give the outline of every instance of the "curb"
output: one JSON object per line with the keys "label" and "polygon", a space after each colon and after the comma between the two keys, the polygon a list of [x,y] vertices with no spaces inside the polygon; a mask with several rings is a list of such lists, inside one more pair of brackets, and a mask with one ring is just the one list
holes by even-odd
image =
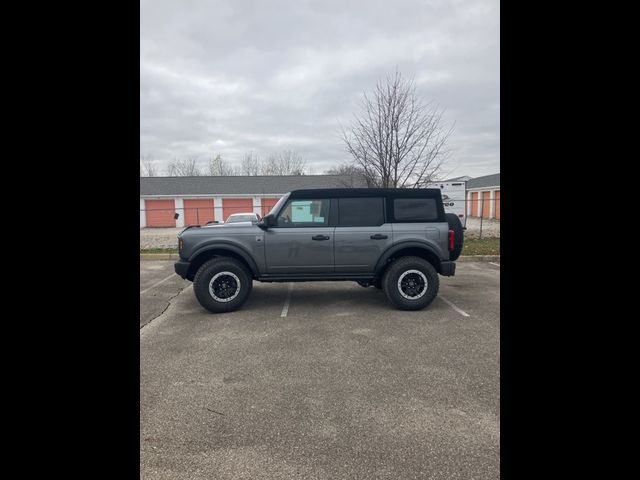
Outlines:
{"label": "curb", "polygon": [[178,259],[178,253],[140,253],[140,260],[174,260]]}
{"label": "curb", "polygon": [[461,256],[455,261],[464,263],[469,262],[500,262],[500,255],[467,255]]}
{"label": "curb", "polygon": [[[461,256],[455,261],[464,263],[467,262],[500,262],[500,255],[467,255],[465,256]],[[140,260],[174,260],[178,259],[178,253],[140,253]]]}

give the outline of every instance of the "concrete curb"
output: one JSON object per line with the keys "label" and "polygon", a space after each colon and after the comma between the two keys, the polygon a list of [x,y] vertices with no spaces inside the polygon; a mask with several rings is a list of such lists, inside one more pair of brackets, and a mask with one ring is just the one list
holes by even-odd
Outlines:
{"label": "concrete curb", "polygon": [[178,253],[140,253],[140,260],[178,260]]}
{"label": "concrete curb", "polygon": [[[500,262],[500,255],[469,255],[467,256],[462,256],[458,258],[457,262]],[[178,254],[176,253],[140,253],[140,260],[178,260]]]}
{"label": "concrete curb", "polygon": [[467,255],[461,256],[455,261],[464,263],[469,262],[500,262],[500,255]]}

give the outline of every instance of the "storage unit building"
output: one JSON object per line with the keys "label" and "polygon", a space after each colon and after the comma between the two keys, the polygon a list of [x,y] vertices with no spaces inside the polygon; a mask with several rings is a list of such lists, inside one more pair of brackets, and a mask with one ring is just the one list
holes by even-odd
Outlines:
{"label": "storage unit building", "polygon": [[210,221],[223,222],[233,213],[255,212],[262,216],[268,213],[282,195],[292,190],[310,188],[340,188],[348,185],[354,187],[367,187],[364,178],[356,175],[297,175],[293,176],[250,176],[140,177],[140,228],[151,227],[184,227],[190,225],[203,225]]}
{"label": "storage unit building", "polygon": [[500,173],[469,179],[466,184],[467,192],[468,211],[472,217],[482,217],[488,219],[500,219]]}

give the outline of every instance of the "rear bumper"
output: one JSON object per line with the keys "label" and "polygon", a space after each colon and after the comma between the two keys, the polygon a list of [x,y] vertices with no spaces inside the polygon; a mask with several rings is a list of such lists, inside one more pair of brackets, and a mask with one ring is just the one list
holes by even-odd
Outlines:
{"label": "rear bumper", "polygon": [[180,260],[176,262],[175,261],[174,267],[176,274],[178,274],[181,278],[185,279],[186,277],[187,272],[190,266],[190,262]]}
{"label": "rear bumper", "polygon": [[440,274],[444,276],[453,276],[455,275],[456,263],[452,261],[442,261],[441,264],[441,270]]}

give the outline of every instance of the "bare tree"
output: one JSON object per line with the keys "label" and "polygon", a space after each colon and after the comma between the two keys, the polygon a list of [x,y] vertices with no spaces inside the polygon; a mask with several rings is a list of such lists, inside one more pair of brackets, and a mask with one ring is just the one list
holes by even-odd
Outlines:
{"label": "bare tree", "polygon": [[305,175],[308,167],[305,159],[298,153],[292,150],[283,150],[283,151],[270,155],[263,167],[263,175]]}
{"label": "bare tree", "polygon": [[209,162],[209,175],[214,176],[232,176],[237,174],[236,169],[224,159],[221,154],[217,154],[211,158]]}
{"label": "bare tree", "polygon": [[152,160],[149,155],[142,155],[140,158],[140,176],[149,177],[153,177],[157,176],[158,172],[156,166]]}
{"label": "bare tree", "polygon": [[356,186],[361,186],[361,182],[358,182],[358,178],[364,179],[367,187],[375,187],[376,183],[375,179],[367,176],[367,174],[364,169],[356,165],[350,164],[342,164],[325,171],[325,174],[342,176],[345,178],[339,181],[344,187],[352,188]]}
{"label": "bare tree", "polygon": [[167,171],[169,176],[201,176],[202,174],[198,165],[197,157],[191,156],[184,159],[179,159],[177,158],[168,164]]}
{"label": "bare tree", "polygon": [[416,94],[413,80],[404,80],[397,70],[394,76],[388,77],[385,82],[378,82],[372,96],[364,94],[362,101],[362,111],[354,115],[354,122],[347,128],[342,128],[341,136],[346,145],[347,151],[353,156],[353,163],[364,171],[367,178],[371,178],[379,187],[420,187],[436,179],[449,154],[444,148],[453,128],[446,129],[442,124],[442,111],[430,103],[425,104]]}
{"label": "bare tree", "polygon": [[240,171],[242,175],[252,176],[256,176],[261,174],[263,169],[262,163],[260,159],[257,155],[252,152],[248,152],[250,153],[245,153],[241,162]]}

